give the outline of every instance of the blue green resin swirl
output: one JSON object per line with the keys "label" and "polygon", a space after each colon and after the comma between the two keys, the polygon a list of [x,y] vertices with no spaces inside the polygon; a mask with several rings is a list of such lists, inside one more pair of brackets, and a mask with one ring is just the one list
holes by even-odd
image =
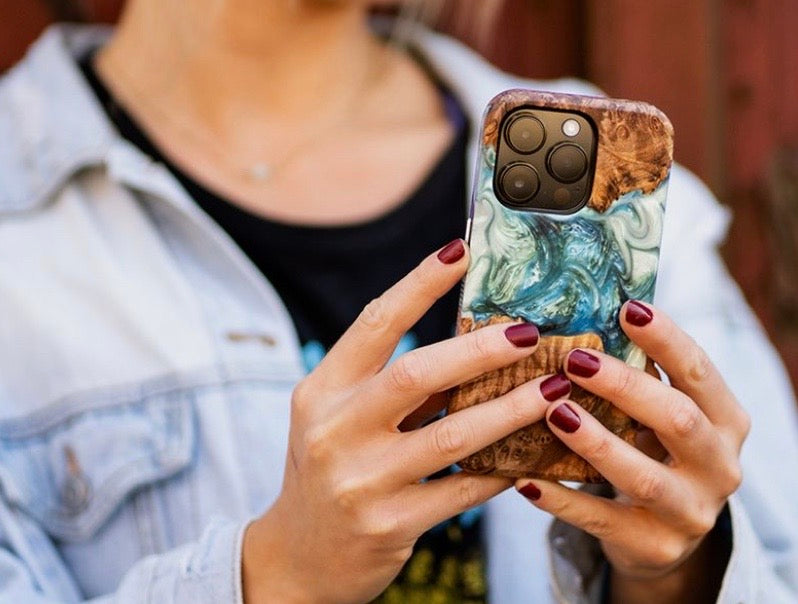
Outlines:
{"label": "blue green resin swirl", "polygon": [[545,335],[575,335],[592,332],[601,336],[606,352],[627,360],[634,348],[620,329],[617,314],[622,303],[631,298],[649,301],[653,298],[667,184],[665,180],[653,193],[645,195],[637,191],[622,196],[603,214],[586,207],[573,215],[563,216],[509,210],[498,203],[491,189],[491,179],[481,181],[487,185],[477,194],[473,234],[485,241],[472,241],[472,249],[480,251],[473,263],[464,293],[464,309],[471,312],[474,321],[483,321],[497,315],[523,319],[535,323]]}

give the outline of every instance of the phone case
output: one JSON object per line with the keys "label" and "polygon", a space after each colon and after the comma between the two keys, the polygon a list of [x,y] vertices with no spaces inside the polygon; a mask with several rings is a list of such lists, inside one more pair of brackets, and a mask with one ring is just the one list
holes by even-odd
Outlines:
{"label": "phone case", "polygon": [[[538,325],[542,335],[535,354],[509,367],[483,375],[450,391],[449,413],[495,398],[537,376],[558,371],[566,353],[577,346],[598,349],[658,376],[655,367],[621,330],[617,313],[626,299],[653,300],[667,189],[673,150],[673,129],[667,117],[653,106],[640,102],[512,89],[496,96],[487,107],[481,134],[477,169],[466,237],[470,243],[471,261],[462,292],[457,331],[461,334],[495,323],[528,321]],[[586,206],[571,215],[510,209],[499,202],[493,188],[498,137],[505,114],[518,107],[580,112],[593,126],[597,141],[592,189]],[[603,482],[603,478],[594,468],[563,445],[542,421],[518,431],[460,462],[460,467],[469,472],[585,482]],[[633,444],[636,430],[633,420],[606,401],[575,386],[570,397],[598,418],[608,429]]]}

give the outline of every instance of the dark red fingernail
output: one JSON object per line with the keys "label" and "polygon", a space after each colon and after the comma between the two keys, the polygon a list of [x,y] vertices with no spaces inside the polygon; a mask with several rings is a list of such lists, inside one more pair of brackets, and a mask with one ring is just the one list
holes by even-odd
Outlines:
{"label": "dark red fingernail", "polygon": [[538,329],[534,324],[528,323],[522,323],[508,327],[504,332],[507,339],[516,347],[530,347],[536,345],[539,340],[539,333]]}
{"label": "dark red fingernail", "polygon": [[566,403],[561,403],[549,416],[549,420],[554,426],[567,433],[573,433],[581,426],[581,420],[578,414]]}
{"label": "dark red fingernail", "polygon": [[625,320],[632,325],[640,327],[647,325],[653,318],[653,314],[650,309],[639,302],[632,299],[627,305],[625,313]]}
{"label": "dark red fingernail", "polygon": [[558,373],[544,380],[540,385],[540,390],[543,397],[548,401],[552,402],[569,394],[571,390],[571,382],[564,374]]}
{"label": "dark red fingernail", "polygon": [[574,350],[568,355],[567,368],[568,372],[578,376],[587,378],[591,377],[597,373],[600,367],[600,362],[597,357],[583,350]]}
{"label": "dark red fingernail", "polygon": [[445,246],[438,252],[437,256],[440,261],[445,264],[452,264],[460,260],[465,255],[465,247],[463,241],[460,239],[456,239]]}
{"label": "dark red fingernail", "polygon": [[519,493],[520,493],[529,500],[536,501],[541,497],[541,490],[532,483],[530,483],[518,489]]}

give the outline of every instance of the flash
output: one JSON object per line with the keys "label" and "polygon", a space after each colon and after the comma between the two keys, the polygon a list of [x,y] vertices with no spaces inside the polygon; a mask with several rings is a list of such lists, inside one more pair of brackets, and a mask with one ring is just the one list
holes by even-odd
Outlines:
{"label": "flash", "polygon": [[579,134],[581,127],[578,121],[573,119],[569,119],[562,123],[562,131],[566,136],[573,137]]}

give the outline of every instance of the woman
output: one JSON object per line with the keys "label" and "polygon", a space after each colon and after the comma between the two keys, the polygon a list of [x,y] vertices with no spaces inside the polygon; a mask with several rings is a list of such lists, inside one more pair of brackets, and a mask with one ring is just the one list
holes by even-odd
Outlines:
{"label": "woman", "polygon": [[[3,600],[19,602],[80,600],[354,602],[407,597],[408,584],[441,583],[456,602],[485,598],[479,568],[485,551],[490,598],[498,602],[559,600],[666,601],[793,601],[797,594],[795,488],[773,461],[797,455],[793,400],[779,363],[713,252],[725,219],[701,184],[678,167],[674,172],[657,308],[633,303],[622,310],[622,327],[669,373],[670,387],[598,354],[585,366],[569,356],[565,375],[541,378],[487,404],[425,426],[446,388],[532,353],[538,338],[534,325],[487,329],[447,341],[455,302],[450,292],[466,270],[468,251],[459,237],[466,187],[463,159],[473,148],[468,130],[493,92],[523,83],[497,72],[452,41],[419,31],[416,58],[381,43],[367,24],[367,2],[200,0],[190,3],[130,0],[117,32],[65,27],[51,29],[0,86],[0,331],[0,457]],[[603,471],[619,493],[612,501],[542,481],[509,481],[458,474],[423,480],[499,437],[545,416],[560,439]],[[610,399],[655,429],[672,460],[659,464],[611,438],[573,403],[564,403],[571,381]],[[459,580],[446,584],[447,563],[464,555]],[[435,580],[412,574],[437,554]],[[554,82],[546,87],[591,92],[579,82]],[[738,457],[750,423],[735,394],[755,419],[745,452]],[[481,520],[461,514],[486,501]],[[546,540],[549,513],[571,525],[556,524]],[[668,312],[708,350],[709,356],[669,317]],[[452,240],[412,269],[419,257]],[[311,372],[304,377],[299,343]]]}

